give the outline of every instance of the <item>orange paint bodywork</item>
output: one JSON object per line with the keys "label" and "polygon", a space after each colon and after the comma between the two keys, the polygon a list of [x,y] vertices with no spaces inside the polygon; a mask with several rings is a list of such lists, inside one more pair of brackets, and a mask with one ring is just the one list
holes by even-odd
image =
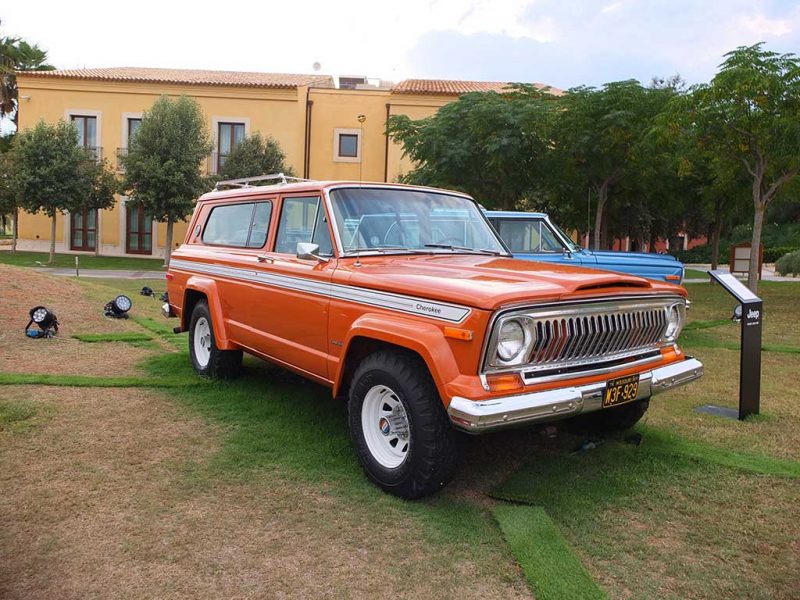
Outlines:
{"label": "orange paint bodywork", "polygon": [[[488,392],[479,377],[483,350],[492,317],[499,309],[587,298],[618,298],[667,294],[686,296],[685,288],[628,275],[496,256],[460,254],[415,254],[351,257],[340,257],[334,243],[334,257],[326,262],[298,259],[292,254],[274,252],[277,226],[284,198],[315,195],[325,198],[331,187],[345,185],[340,182],[312,182],[265,188],[249,188],[207,194],[198,202],[183,245],[172,254],[173,263],[191,263],[209,268],[234,268],[256,276],[275,276],[320,286],[344,286],[359,291],[367,290],[406,296],[469,308],[469,314],[457,324],[423,314],[412,314],[348,299],[229,277],[223,274],[193,273],[191,269],[170,266],[168,288],[171,309],[181,320],[181,327],[186,331],[190,315],[184,308],[190,294],[202,294],[208,299],[216,343],[222,349],[240,348],[331,387],[335,396],[347,386],[346,359],[350,350],[365,340],[402,347],[415,352],[425,361],[445,406],[455,396],[478,400],[515,393],[578,385],[644,371],[686,358],[674,345],[663,349],[661,359],[637,367],[616,369],[613,373],[524,386],[514,392]],[[266,243],[262,248],[233,248],[203,244],[202,227],[211,209],[217,205],[258,200],[273,203]],[[445,329],[471,332],[471,336],[446,334]],[[380,183],[380,187],[407,187]],[[327,225],[334,236],[330,217]]]}

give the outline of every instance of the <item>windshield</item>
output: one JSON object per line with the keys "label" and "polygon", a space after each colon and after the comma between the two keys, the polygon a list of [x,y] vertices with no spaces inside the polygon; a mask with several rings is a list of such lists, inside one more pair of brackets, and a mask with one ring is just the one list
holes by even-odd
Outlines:
{"label": "windshield", "polygon": [[337,228],[345,252],[374,251],[474,252],[496,254],[507,254],[505,249],[474,202],[464,197],[423,191],[400,189],[346,188],[333,190],[330,195]]}

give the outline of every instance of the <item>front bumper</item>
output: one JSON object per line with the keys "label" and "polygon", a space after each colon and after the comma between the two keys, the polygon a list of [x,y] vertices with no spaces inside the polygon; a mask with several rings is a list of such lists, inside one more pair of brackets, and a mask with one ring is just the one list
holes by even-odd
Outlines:
{"label": "front bumper", "polygon": [[[447,410],[453,426],[471,433],[479,433],[524,424],[529,424],[563,419],[600,410],[606,382],[602,381],[581,386],[567,387],[486,400],[476,401],[456,396],[452,400]],[[644,399],[697,379],[703,375],[703,365],[693,357],[681,361],[640,373],[637,399]]]}

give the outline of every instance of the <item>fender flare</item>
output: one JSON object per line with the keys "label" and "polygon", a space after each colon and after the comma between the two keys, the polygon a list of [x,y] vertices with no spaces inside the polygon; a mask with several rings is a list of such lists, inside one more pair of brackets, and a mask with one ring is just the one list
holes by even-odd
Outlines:
{"label": "fender flare", "polygon": [[347,356],[354,340],[358,338],[366,338],[402,347],[415,352],[424,360],[445,405],[447,401],[445,385],[457,378],[460,373],[457,362],[441,328],[434,323],[402,317],[389,317],[385,314],[366,313],[356,320],[349,330],[343,342],[343,350],[334,379],[334,396],[338,394],[343,382]]}
{"label": "fender flare", "polygon": [[[209,310],[211,314],[214,337],[217,347],[221,350],[230,350],[236,348],[231,343],[228,336],[217,288],[217,284],[215,280],[201,276],[193,275],[187,281],[184,292],[183,306],[186,306],[186,292],[193,291],[199,292],[205,295],[208,303]],[[185,331],[189,329],[189,322],[191,315],[186,313],[186,311],[182,311],[182,325]]]}

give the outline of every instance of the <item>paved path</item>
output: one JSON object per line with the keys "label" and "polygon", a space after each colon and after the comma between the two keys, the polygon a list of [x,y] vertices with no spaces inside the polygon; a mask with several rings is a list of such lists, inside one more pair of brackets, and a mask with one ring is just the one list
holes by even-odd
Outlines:
{"label": "paved path", "polygon": [[[94,278],[135,279],[165,279],[165,271],[150,271],[116,270],[94,269],[80,269],[79,273],[79,277]],[[59,276],[75,276],[75,268],[61,268],[43,267],[36,269],[42,272]]]}

